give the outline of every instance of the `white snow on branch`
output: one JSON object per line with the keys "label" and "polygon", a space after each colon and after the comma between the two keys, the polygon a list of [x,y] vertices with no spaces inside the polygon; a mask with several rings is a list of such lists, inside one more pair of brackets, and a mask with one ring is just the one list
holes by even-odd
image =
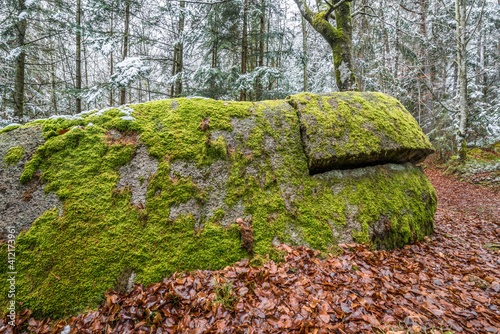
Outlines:
{"label": "white snow on branch", "polygon": [[27,8],[29,8],[35,5],[36,5],[36,3],[40,0],[25,0],[25,2],[24,3]]}
{"label": "white snow on branch", "polygon": [[149,75],[151,68],[149,62],[142,57],[129,57],[124,60],[116,65],[116,72],[111,78],[111,84],[120,87],[125,87],[129,85],[133,82],[141,77]]}
{"label": "white snow on branch", "polygon": [[12,49],[5,59],[7,61],[13,61],[17,59],[22,52],[23,48],[21,47],[15,47],[17,48]]}

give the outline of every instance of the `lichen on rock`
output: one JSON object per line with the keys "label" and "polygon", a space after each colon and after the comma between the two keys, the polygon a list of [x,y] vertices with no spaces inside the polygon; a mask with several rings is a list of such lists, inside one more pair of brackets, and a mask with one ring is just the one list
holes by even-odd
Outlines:
{"label": "lichen on rock", "polygon": [[[0,157],[12,147],[23,146],[26,152],[22,161],[5,169],[19,168],[9,180],[18,187],[28,187],[32,182],[43,181],[45,197],[54,196],[61,204],[53,206],[49,200],[44,210],[31,218],[29,231],[20,233],[16,241],[18,260],[19,302],[43,316],[60,317],[94,307],[101,301],[105,291],[113,287],[126,290],[131,281],[146,284],[158,281],[175,271],[222,268],[246,257],[263,258],[268,254],[277,258],[275,246],[281,242],[306,245],[324,251],[341,242],[369,242],[380,248],[393,248],[421,239],[432,232],[436,195],[424,173],[412,164],[432,149],[418,126],[395,100],[380,94],[348,93],[323,97],[303,94],[292,97],[288,101],[228,102],[197,98],[186,98],[150,102],[131,106],[133,121],[124,119],[122,111],[115,109],[85,114],[79,119],[51,119],[37,123],[42,129],[35,141],[1,144],[35,127],[22,127],[0,134]],[[337,169],[335,159],[356,169]],[[0,280],[7,271],[3,260],[0,266]],[[0,251],[2,257],[6,256],[5,244]],[[366,111],[371,105],[376,112]]]}

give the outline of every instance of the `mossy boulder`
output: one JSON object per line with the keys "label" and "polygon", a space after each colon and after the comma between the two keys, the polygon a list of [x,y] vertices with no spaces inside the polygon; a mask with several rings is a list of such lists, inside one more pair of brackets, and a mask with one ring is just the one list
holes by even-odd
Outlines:
{"label": "mossy boulder", "polygon": [[[11,142],[8,147],[26,147],[25,157],[16,164],[24,169],[12,176],[20,188],[36,179],[44,188],[46,196],[56,196],[59,203],[47,202],[47,207],[25,232],[21,231],[16,241],[17,302],[35,311],[36,315],[58,317],[82,311],[100,304],[106,289],[127,289],[134,281],[146,284],[158,281],[176,271],[221,268],[247,257],[279,256],[274,247],[282,242],[294,245],[304,245],[325,251],[339,243],[370,242],[377,247],[389,249],[419,240],[433,232],[433,217],[436,207],[436,193],[422,170],[414,165],[416,140],[410,139],[403,145],[404,132],[426,143],[418,124],[410,122],[399,129],[401,153],[405,157],[365,161],[350,169],[322,167],[323,173],[311,170],[311,153],[305,150],[304,131],[308,129],[293,102],[304,98],[299,94],[288,101],[228,102],[197,98],[156,101],[132,106],[87,113],[73,117],[50,119],[0,133],[0,160],[8,149],[1,150],[5,138],[14,138],[30,128],[42,127],[33,143]],[[379,94],[357,93],[335,94],[337,101],[362,98],[367,102],[388,98]],[[8,273],[7,245],[1,247],[0,280]],[[352,152],[365,150],[367,140],[348,140]],[[399,106],[387,105],[398,113],[406,113]],[[309,132],[309,142],[322,140]],[[0,293],[8,295],[4,284]],[[7,171],[15,166],[2,166]],[[355,128],[355,119],[349,125]]]}

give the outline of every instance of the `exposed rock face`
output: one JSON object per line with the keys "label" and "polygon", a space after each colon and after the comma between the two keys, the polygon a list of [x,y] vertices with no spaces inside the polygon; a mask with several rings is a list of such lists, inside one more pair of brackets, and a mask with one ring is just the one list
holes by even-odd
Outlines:
{"label": "exposed rock face", "polygon": [[[39,178],[47,188],[43,205],[20,225],[31,229],[17,237],[19,301],[42,315],[61,316],[95,305],[108,288],[125,289],[133,272],[133,280],[146,284],[157,281],[174,271],[221,268],[245,257],[272,254],[278,243],[301,244],[325,251],[337,243],[368,242],[380,248],[394,248],[423,238],[432,233],[436,194],[425,174],[413,164],[433,150],[415,121],[396,100],[378,93],[339,93],[325,96],[306,94],[290,97],[288,101],[228,102],[196,98],[158,101],[133,106],[135,121],[131,121],[116,109],[88,115],[74,120],[47,120],[41,123],[47,142],[31,127],[23,127],[0,135],[0,158],[11,147],[23,146],[26,152],[20,162],[0,172],[0,177],[7,178],[5,171],[17,171],[8,175],[9,189],[17,187],[4,201],[21,204],[20,195]],[[7,160],[14,161],[23,148],[11,152]],[[251,246],[242,247],[242,227]],[[8,213],[15,219],[21,217],[19,210]],[[63,203],[64,215],[56,208]],[[50,296],[41,301],[39,296]]]}
{"label": "exposed rock face", "polygon": [[156,159],[151,158],[148,153],[147,149],[143,144],[139,144],[134,156],[130,163],[120,168],[120,172],[121,178],[117,185],[118,190],[127,187],[131,189],[131,202],[136,205],[145,206],[146,204],[147,187],[150,179],[157,171],[158,167],[158,163]]}
{"label": "exposed rock face", "polygon": [[[6,133],[0,136],[0,233],[0,239],[6,239],[6,232],[8,227],[13,227],[17,235],[23,229],[28,230],[33,222],[46,211],[55,207],[62,209],[62,204],[56,194],[44,192],[45,186],[40,178],[41,172],[28,183],[23,185],[19,182],[24,166],[31,158],[38,146],[42,145],[45,141],[41,129],[34,127],[27,127]],[[21,146],[24,150],[19,159],[11,164],[5,161],[9,151]]]}

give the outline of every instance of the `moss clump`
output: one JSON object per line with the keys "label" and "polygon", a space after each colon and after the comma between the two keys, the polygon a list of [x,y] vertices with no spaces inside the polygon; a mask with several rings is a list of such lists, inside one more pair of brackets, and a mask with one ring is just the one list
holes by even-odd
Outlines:
{"label": "moss clump", "polygon": [[494,150],[498,145],[498,143],[484,148],[472,148],[467,150],[467,160],[462,160],[457,156],[453,156],[443,165],[446,174],[453,174],[468,182],[481,184],[490,187],[494,190],[498,188],[500,184],[500,152]]}
{"label": "moss clump", "polygon": [[495,145],[492,145],[492,146],[486,149],[478,148],[480,147],[470,149],[468,152],[468,155],[473,158],[487,161],[500,160],[500,152],[496,152],[495,149]]}
{"label": "moss clump", "polygon": [[0,135],[14,130],[20,128],[24,128],[38,126],[44,123],[47,120],[38,120],[22,125],[14,125],[8,126],[4,128],[0,129]]}
{"label": "moss clump", "polygon": [[21,146],[16,146],[18,147],[14,147],[10,148],[4,158],[4,163],[7,167],[11,165],[15,165],[16,164],[21,160],[25,153],[25,148]]}
{"label": "moss clump", "polygon": [[13,126],[8,126],[4,128],[0,129],[0,134],[6,133],[14,130],[21,127],[23,125],[11,125]]}
{"label": "moss clump", "polygon": [[[179,159],[193,161],[201,165],[209,166],[213,161],[225,157],[226,146],[223,138],[212,138],[206,137],[215,131],[232,131],[231,118],[242,118],[251,115],[250,109],[254,105],[250,102],[229,102],[209,100],[198,98],[189,99],[185,98],[176,100],[156,101],[134,106],[138,116],[136,121],[142,128],[141,140],[147,145],[151,155],[161,160],[168,154],[172,161]],[[201,131],[200,122],[209,117],[209,131]]]}
{"label": "moss clump", "polygon": [[491,149],[495,152],[499,154],[500,154],[500,141],[496,143],[491,146]]}

